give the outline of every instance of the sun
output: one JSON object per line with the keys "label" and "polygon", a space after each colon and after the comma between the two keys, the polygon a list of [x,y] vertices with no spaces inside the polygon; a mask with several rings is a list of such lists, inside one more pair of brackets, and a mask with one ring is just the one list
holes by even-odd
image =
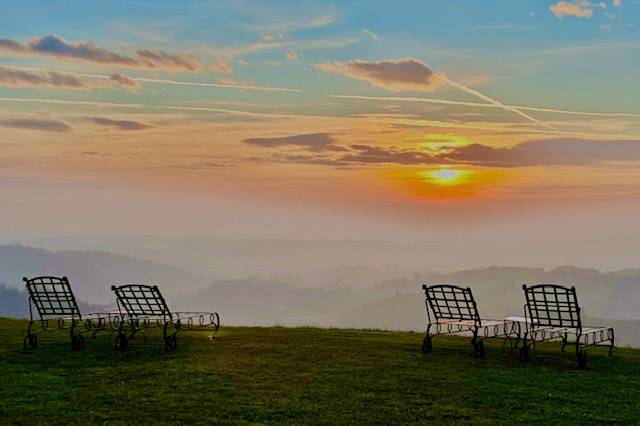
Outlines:
{"label": "sun", "polygon": [[444,186],[457,185],[462,183],[466,181],[469,173],[468,171],[451,169],[446,166],[444,166],[437,170],[422,173],[425,178],[431,183]]}

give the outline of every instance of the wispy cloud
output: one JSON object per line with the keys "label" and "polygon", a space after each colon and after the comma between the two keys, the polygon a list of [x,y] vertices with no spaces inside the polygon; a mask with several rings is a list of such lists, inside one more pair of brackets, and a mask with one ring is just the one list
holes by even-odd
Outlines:
{"label": "wispy cloud", "polygon": [[233,72],[233,67],[228,63],[224,61],[219,60],[209,65],[208,70],[221,74],[232,74]]}
{"label": "wispy cloud", "polygon": [[[83,89],[113,87],[119,87],[135,91],[140,90],[140,83],[148,83],[174,85],[192,87],[204,87],[262,91],[273,92],[299,92],[299,89],[291,88],[283,88],[258,85],[254,83],[239,82],[229,79],[225,82],[194,82],[175,80],[127,76],[121,73],[115,73],[110,75],[62,72],[32,68],[3,67],[3,68],[18,70],[25,74],[20,74],[25,85],[29,81],[35,81],[41,79],[47,80],[47,76],[63,76],[76,85],[76,89]],[[15,75],[9,78],[10,74],[16,74],[7,72],[6,77],[7,84],[11,81],[19,81]],[[96,84],[82,79],[91,79],[104,80],[104,82]],[[49,77],[49,80],[56,81],[65,81],[61,78],[53,78]],[[2,83],[1,72],[0,73],[0,85]],[[67,88],[74,88],[72,85]]]}
{"label": "wispy cloud", "polygon": [[431,92],[447,83],[442,78],[434,73],[427,65],[416,59],[409,58],[405,59],[389,60],[374,62],[357,61],[345,62],[333,62],[317,64],[316,68],[324,72],[329,72],[368,82],[372,85],[394,91],[405,90],[413,90]]}
{"label": "wispy cloud", "polygon": [[285,58],[290,61],[297,61],[299,58],[298,54],[295,52],[290,50],[285,53]]}
{"label": "wispy cloud", "polygon": [[109,80],[114,83],[120,86],[120,87],[127,88],[133,91],[139,91],[141,86],[135,78],[129,77],[121,73],[114,73],[109,76]]}
{"label": "wispy cloud", "polygon": [[202,47],[196,50],[204,54],[227,58],[236,58],[241,56],[263,51],[289,49],[297,52],[328,49],[339,49],[360,42],[361,38],[351,37],[336,37],[334,38],[280,41],[273,41],[276,39],[269,39],[268,41],[259,43],[250,43],[242,45],[222,47]]}
{"label": "wispy cloud", "polygon": [[245,139],[244,143],[255,146],[271,148],[276,147],[288,146],[303,147],[312,151],[345,151],[345,148],[336,145],[337,141],[332,135],[325,133],[314,133],[312,134],[303,134],[290,136],[269,138],[253,138]]}
{"label": "wispy cloud", "polygon": [[380,42],[380,40],[379,36],[372,31],[366,28],[362,28],[362,32],[363,32],[368,35],[370,39],[378,43]]}
{"label": "wispy cloud", "polygon": [[289,163],[308,164],[339,167],[354,167],[360,165],[376,166],[390,164],[413,165],[418,165],[441,164],[446,161],[439,158],[426,152],[412,149],[400,149],[396,147],[387,147],[359,144],[354,144],[343,150],[348,152],[335,157],[320,153],[315,154],[307,153],[301,154],[297,153],[293,154],[289,153],[276,153],[266,159],[270,161],[281,163]]}
{"label": "wispy cloud", "polygon": [[439,152],[428,152],[423,150],[361,144],[353,144],[348,147],[348,152],[335,156],[322,153],[312,154],[297,154],[277,153],[271,157],[274,161],[335,166],[353,166],[358,164],[379,165],[387,164],[416,165],[470,165],[478,167],[503,168],[549,166],[590,166],[613,162],[640,162],[640,140],[605,141],[568,138],[525,141],[511,147],[496,147],[480,144],[473,144],[444,149]]}
{"label": "wispy cloud", "polygon": [[439,161],[436,157],[426,152],[412,149],[399,149],[395,147],[382,147],[360,144],[356,144],[349,147],[355,152],[340,157],[340,161],[352,163],[385,164],[383,163],[408,164],[432,164]]}
{"label": "wispy cloud", "polygon": [[274,34],[283,34],[302,31],[306,31],[314,29],[321,28],[331,25],[336,19],[335,15],[331,14],[324,14],[305,20],[294,20],[270,22],[266,23],[245,24],[239,25],[243,29],[273,37]]}
{"label": "wispy cloud", "polygon": [[483,31],[531,31],[536,28],[532,26],[519,25],[507,24],[490,24],[488,25],[480,25],[473,28],[474,30]]}
{"label": "wispy cloud", "polygon": [[172,71],[201,72],[204,67],[191,54],[183,53],[169,53],[161,49],[136,49],[133,56],[118,53],[102,48],[91,42],[69,42],[56,34],[32,39],[24,44],[11,39],[0,39],[0,51],[4,50],[16,54],[34,56],[45,56],[58,59],[75,60],[130,68],[157,69]]}
{"label": "wispy cloud", "polygon": [[31,130],[37,130],[51,132],[68,132],[72,130],[72,128],[70,124],[64,121],[52,119],[24,118],[18,118],[14,119],[0,119],[0,126],[4,127]]}
{"label": "wispy cloud", "polygon": [[478,144],[474,144],[456,148],[442,156],[452,162],[470,164],[478,166],[494,167],[552,166],[557,165],[578,166],[598,164],[609,162],[640,162],[640,140],[605,141],[564,138],[565,139],[546,139],[523,142],[512,147],[494,147]]}
{"label": "wispy cloud", "polygon": [[133,91],[138,91],[140,86],[134,79],[130,78],[123,74],[117,73],[107,76],[101,81],[95,81],[95,79],[88,79],[73,73],[22,68],[0,65],[0,85],[11,86],[17,86],[39,88],[46,88],[80,90],[87,90],[111,88],[121,88]]}
{"label": "wispy cloud", "polygon": [[97,125],[101,126],[105,126],[119,129],[120,130],[142,130],[151,128],[154,126],[136,121],[124,120],[116,120],[107,118],[99,117],[95,117],[87,116],[86,119],[92,122]]}

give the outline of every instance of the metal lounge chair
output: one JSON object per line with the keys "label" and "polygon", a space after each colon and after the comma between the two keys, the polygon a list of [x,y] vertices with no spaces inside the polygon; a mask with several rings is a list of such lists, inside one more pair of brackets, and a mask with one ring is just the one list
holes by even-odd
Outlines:
{"label": "metal lounge chair", "polygon": [[171,312],[158,287],[150,285],[128,284],[129,285],[114,286],[110,287],[115,293],[118,306],[122,319],[115,342],[116,349],[125,350],[128,346],[128,342],[138,331],[146,338],[145,329],[154,328],[162,328],[164,344],[167,350],[175,350],[177,346],[176,334],[182,330],[200,330],[218,332],[220,325],[220,319],[218,313],[212,312]]}
{"label": "metal lounge chair", "polygon": [[472,333],[472,343],[474,356],[480,358],[484,357],[485,351],[483,340],[487,338],[500,338],[508,340],[511,346],[514,339],[516,348],[520,335],[520,323],[508,320],[493,320],[481,319],[471,289],[453,285],[441,284],[443,285],[422,286],[426,296],[425,302],[428,316],[428,323],[425,337],[423,341],[422,350],[424,354],[430,353],[432,349],[432,338],[437,335]]}
{"label": "metal lounge chair", "polygon": [[[23,343],[25,349],[35,349],[38,345],[38,334],[46,331],[57,330],[69,330],[72,350],[80,350],[84,348],[85,343],[82,331],[92,331],[94,337],[97,332],[117,325],[119,318],[118,314],[106,313],[94,313],[82,315],[67,277],[59,277],[43,276],[29,279],[23,277],[29,297],[29,308],[30,320]],[[39,330],[34,330],[34,324],[39,321],[40,325]],[[34,318],[34,306],[39,318]],[[56,327],[50,327],[50,321],[55,323]]]}
{"label": "metal lounge chair", "polygon": [[[585,347],[590,346],[609,346],[609,355],[612,355],[615,339],[614,330],[610,327],[583,327],[580,315],[580,307],[578,303],[575,287],[568,287],[552,284],[541,284],[532,286],[523,285],[526,303],[525,307],[526,329],[523,340],[524,344],[520,351],[520,359],[528,362],[531,348],[537,342],[556,340],[561,340],[563,353],[568,344],[574,344],[579,368],[587,368],[587,354]],[[569,336],[574,336],[575,341],[569,342]],[[605,345],[601,344],[609,342]]]}

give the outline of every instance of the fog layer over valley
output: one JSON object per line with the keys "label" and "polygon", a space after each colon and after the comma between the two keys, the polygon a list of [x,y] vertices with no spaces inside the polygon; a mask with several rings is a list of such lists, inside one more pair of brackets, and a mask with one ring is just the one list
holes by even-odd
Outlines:
{"label": "fog layer over valley", "polygon": [[[150,283],[159,285],[173,309],[214,309],[221,313],[223,324],[254,325],[301,325],[376,328],[424,331],[426,317],[422,284],[449,283],[469,286],[473,289],[482,317],[501,318],[510,315],[522,315],[522,284],[553,283],[576,286],[583,314],[594,325],[615,325],[619,344],[640,346],[640,271],[637,256],[640,237],[621,237],[597,241],[581,241],[516,246],[458,247],[452,244],[429,243],[408,245],[379,241],[237,240],[205,237],[172,239],[155,237],[87,237],[48,239],[0,246],[0,301],[0,315],[25,316],[27,307],[21,276],[67,275],[81,303],[89,310],[114,309],[111,284]],[[617,256],[602,253],[611,249]],[[488,266],[497,264],[521,266]]]}

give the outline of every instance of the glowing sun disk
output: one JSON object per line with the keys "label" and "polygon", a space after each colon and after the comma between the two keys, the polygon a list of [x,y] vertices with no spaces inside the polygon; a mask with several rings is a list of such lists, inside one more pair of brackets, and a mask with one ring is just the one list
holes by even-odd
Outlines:
{"label": "glowing sun disk", "polygon": [[458,170],[454,170],[447,168],[443,168],[435,171],[428,172],[428,178],[430,182],[435,184],[442,185],[454,185],[459,184],[466,180],[466,176],[469,172]]}

